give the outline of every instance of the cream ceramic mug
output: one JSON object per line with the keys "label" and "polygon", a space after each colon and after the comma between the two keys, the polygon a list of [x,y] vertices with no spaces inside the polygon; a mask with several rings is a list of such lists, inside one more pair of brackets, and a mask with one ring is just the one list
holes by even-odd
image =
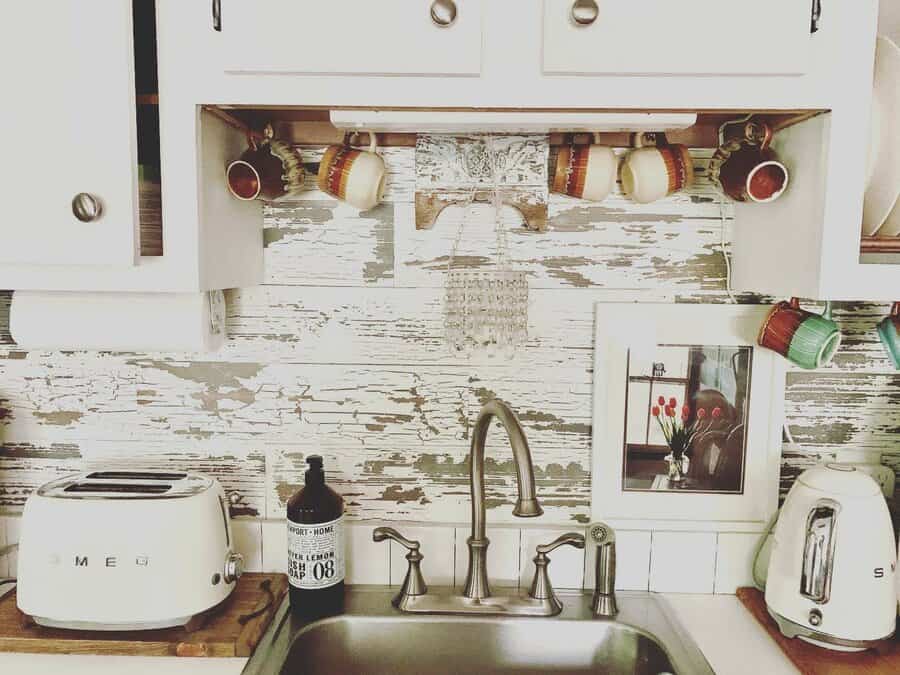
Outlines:
{"label": "cream ceramic mug", "polygon": [[370,142],[368,150],[355,149],[351,144],[354,134],[346,134],[342,145],[332,145],[327,148],[320,164],[317,181],[319,189],[361,210],[368,210],[380,203],[383,197],[386,179],[386,168],[383,158],[376,152],[377,142],[376,136],[373,132],[363,131],[369,134]]}
{"label": "cream ceramic mug", "polygon": [[[621,177],[623,190],[630,198],[639,203],[650,203],[692,185],[694,178],[693,166],[687,147],[679,144],[670,145],[663,133],[651,134],[635,133],[633,139],[634,149],[629,153],[622,164]],[[644,146],[651,137],[655,137],[656,146]]]}
{"label": "cream ceramic mug", "polygon": [[618,162],[614,152],[610,147],[597,144],[598,136],[594,134],[594,144],[576,144],[568,138],[561,147],[555,148],[551,157],[550,168],[552,172],[551,191],[577,198],[600,202],[607,197],[614,188],[617,176]]}

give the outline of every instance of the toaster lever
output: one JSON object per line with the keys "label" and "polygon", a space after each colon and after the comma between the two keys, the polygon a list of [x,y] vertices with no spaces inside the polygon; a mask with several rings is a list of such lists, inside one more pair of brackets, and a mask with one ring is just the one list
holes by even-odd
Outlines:
{"label": "toaster lever", "polygon": [[805,532],[800,591],[803,596],[819,604],[827,603],[829,599],[834,560],[836,520],[840,505],[831,499],[822,499],[817,502],[808,514]]}

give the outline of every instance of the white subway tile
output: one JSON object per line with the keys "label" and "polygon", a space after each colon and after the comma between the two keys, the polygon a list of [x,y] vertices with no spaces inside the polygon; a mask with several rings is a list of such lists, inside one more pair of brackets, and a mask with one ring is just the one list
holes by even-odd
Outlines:
{"label": "white subway tile", "polygon": [[262,520],[261,524],[262,540],[262,571],[271,573],[276,572],[287,573],[287,533],[285,520]]}
{"label": "white subway tile", "polygon": [[[346,582],[350,584],[388,584],[390,555],[387,543],[383,542],[379,544],[372,541],[371,534],[373,527],[348,523],[345,531],[346,561]],[[262,571],[287,573],[287,544],[286,521],[265,520],[261,522],[262,542]]]}
{"label": "white subway tile", "polygon": [[651,542],[650,590],[656,592],[712,593],[714,588],[717,534],[713,532],[652,532]]}
{"label": "white subway tile", "polygon": [[262,532],[261,521],[257,519],[233,519],[232,524],[232,530],[234,549],[243,556],[244,570],[250,572],[262,572]]}
{"label": "white subway tile", "polygon": [[[2,546],[18,543],[19,537],[21,518],[20,516],[2,516],[0,520],[3,523],[0,526],[0,531],[4,532],[5,540]],[[7,577],[17,577],[17,566],[18,554],[16,550],[0,559],[0,570],[3,570],[0,576]]]}
{"label": "white subway tile", "polygon": [[[502,528],[492,529],[488,528],[487,536],[490,541],[487,558],[487,564],[488,576],[492,589],[503,587],[518,587],[520,575],[520,550],[521,530],[517,528]],[[460,588],[465,582],[467,572],[469,556],[467,541],[472,532],[470,527],[456,528],[455,553],[455,585]]]}
{"label": "white subway tile", "polygon": [[755,549],[762,534],[732,533],[719,533],[718,538],[718,546],[715,581],[715,593],[733,594],[739,586],[753,586],[752,566]]}
{"label": "white subway tile", "polygon": [[[584,581],[584,550],[565,545],[548,554],[550,559],[549,574],[552,586],[556,589],[582,589]],[[525,590],[530,589],[534,574],[535,568],[533,560],[536,554],[536,545],[547,544],[566,532],[576,532],[583,533],[583,529],[575,527],[567,529],[527,530],[522,530],[520,582],[520,587]]]}
{"label": "white subway tile", "polygon": [[[421,544],[420,551],[424,557],[421,563],[421,569],[427,585],[432,586],[454,586],[454,548],[455,532],[453,527],[431,526],[408,526],[400,524],[396,529],[407,539],[418,540]],[[397,586],[404,581],[408,565],[405,556],[408,552],[402,545],[390,541],[390,584]],[[385,547],[387,541],[380,544]]]}
{"label": "white subway tile", "polygon": [[[615,589],[620,590],[648,590],[651,547],[651,533],[647,531],[616,530],[616,582]],[[585,552],[585,589],[593,590],[595,583],[595,564],[597,547],[589,542]]]}
{"label": "white subway tile", "polygon": [[346,584],[382,584],[386,585],[390,583],[390,546],[385,542],[376,543],[372,540],[373,525],[353,524],[347,527],[346,534]]}

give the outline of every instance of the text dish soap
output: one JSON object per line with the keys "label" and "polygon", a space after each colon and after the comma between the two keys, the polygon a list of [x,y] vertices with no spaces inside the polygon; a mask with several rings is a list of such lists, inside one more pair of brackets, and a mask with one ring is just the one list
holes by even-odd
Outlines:
{"label": "text dish soap", "polygon": [[305,615],[320,615],[339,611],[343,603],[345,568],[345,538],[343,516],[344,506],[342,497],[326,485],[322,457],[313,454],[306,459],[309,467],[305,474],[305,486],[292,496],[287,504],[288,554],[288,571],[291,611]]}

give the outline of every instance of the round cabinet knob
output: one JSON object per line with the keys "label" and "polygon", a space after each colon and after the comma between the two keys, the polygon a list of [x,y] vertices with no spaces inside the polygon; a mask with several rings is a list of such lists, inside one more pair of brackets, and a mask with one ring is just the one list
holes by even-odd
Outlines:
{"label": "round cabinet knob", "polygon": [[73,198],[71,206],[74,215],[80,222],[92,222],[98,220],[102,214],[102,204],[99,198],[89,193],[79,193]]}
{"label": "round cabinet knob", "polygon": [[238,580],[243,575],[243,555],[236,553],[230,553],[226,559],[223,578],[225,583],[232,583]]}
{"label": "round cabinet knob", "polygon": [[432,20],[434,24],[440,27],[448,27],[455,23],[457,16],[457,7],[454,0],[434,0],[431,5],[430,14]]}
{"label": "round cabinet knob", "polygon": [[577,25],[582,26],[590,25],[594,23],[598,17],[599,13],[599,8],[596,0],[575,0],[572,6],[571,13],[571,18]]}

